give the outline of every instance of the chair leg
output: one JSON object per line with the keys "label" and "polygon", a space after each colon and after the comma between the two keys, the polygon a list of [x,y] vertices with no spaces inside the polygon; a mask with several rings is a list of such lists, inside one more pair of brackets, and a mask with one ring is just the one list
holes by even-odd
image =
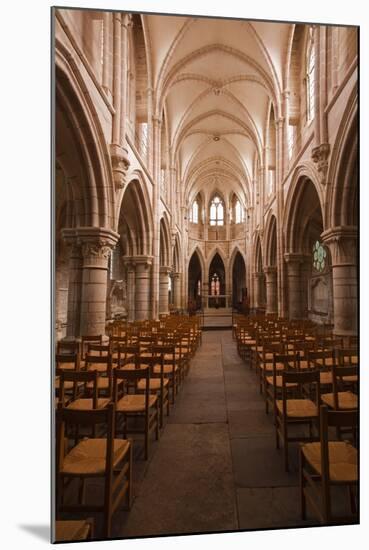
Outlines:
{"label": "chair leg", "polygon": [[85,495],[85,480],[84,478],[80,478],[79,483],[79,492],[78,496],[79,504],[83,504],[84,503]]}
{"label": "chair leg", "polygon": [[159,440],[159,415],[160,417],[159,404],[157,400],[156,411],[156,440]]}
{"label": "chair leg", "polygon": [[149,418],[146,418],[145,429],[145,460],[149,459],[148,458],[149,450]]}
{"label": "chair leg", "polygon": [[133,478],[132,474],[133,454],[133,441],[130,441],[129,459],[128,478],[128,486],[127,499],[128,509],[131,509],[132,505],[133,488],[132,485]]}
{"label": "chair leg", "polygon": [[301,515],[301,519],[305,520],[306,518],[306,508],[305,487],[305,483],[304,472],[305,462],[303,453],[301,447],[300,450],[299,456],[300,460],[299,459],[300,466],[300,503]]}
{"label": "chair leg", "polygon": [[274,420],[275,426],[276,445],[276,448],[279,449],[280,447],[279,429],[279,421],[278,414],[275,412]]}
{"label": "chair leg", "polygon": [[288,439],[287,426],[285,420],[283,423],[283,439],[284,457],[285,471],[288,472],[289,470],[289,465],[288,446]]}
{"label": "chair leg", "polygon": [[350,506],[351,512],[352,514],[356,514],[357,510],[354,492],[354,487],[350,485],[348,485],[348,489],[350,502]]}
{"label": "chair leg", "polygon": [[322,480],[322,493],[323,515],[323,523],[327,525],[330,523],[330,489],[327,481],[323,479]]}
{"label": "chair leg", "polygon": [[162,392],[160,392],[160,428],[164,427],[163,426],[163,422],[164,404],[164,388]]}

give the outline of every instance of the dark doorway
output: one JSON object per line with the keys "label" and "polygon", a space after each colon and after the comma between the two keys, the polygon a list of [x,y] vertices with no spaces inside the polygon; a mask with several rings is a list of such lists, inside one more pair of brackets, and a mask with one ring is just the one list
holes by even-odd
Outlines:
{"label": "dark doorway", "polygon": [[202,273],[200,261],[197,252],[195,251],[192,256],[189,263],[188,274],[188,308],[189,312],[201,309],[202,303]]}
{"label": "dark doorway", "polygon": [[232,276],[232,302],[233,308],[239,311],[244,311],[247,307],[247,300],[246,277],[246,269],[244,260],[241,254],[237,252],[233,265]]}

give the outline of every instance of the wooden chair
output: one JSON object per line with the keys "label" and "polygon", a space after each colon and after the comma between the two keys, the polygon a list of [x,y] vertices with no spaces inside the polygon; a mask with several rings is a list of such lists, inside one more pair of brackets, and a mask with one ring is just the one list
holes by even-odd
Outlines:
{"label": "wooden chair", "polygon": [[[57,354],[55,361],[55,371],[54,386],[56,397],[59,397],[60,393],[60,376],[63,371],[78,372],[80,367],[79,355],[75,353],[70,354]],[[72,397],[75,393],[75,384],[71,381],[66,381],[64,387],[64,392],[65,394],[69,393]]]}
{"label": "wooden chair", "polygon": [[[164,377],[164,356],[165,350],[162,349],[162,346],[155,346],[153,350],[153,355],[150,357],[147,356],[143,357],[139,356],[137,360],[140,368],[145,365],[150,369],[150,376],[149,385],[150,393],[158,396],[160,407],[160,427],[163,427],[164,408],[166,408],[167,416],[169,416],[170,410],[169,387],[169,383],[170,381],[168,377]],[[146,389],[147,379],[143,378],[143,379],[138,380],[136,388],[139,393],[145,393]],[[157,374],[157,365],[160,369],[159,377]]]}
{"label": "wooden chair", "polygon": [[[113,375],[114,384],[113,387],[113,398],[116,406],[117,422],[119,421],[119,417],[123,417],[123,421],[122,426],[117,426],[117,430],[121,429],[124,437],[129,433],[139,433],[144,434],[144,452],[145,460],[147,460],[149,455],[149,441],[151,432],[155,429],[156,439],[159,440],[159,400],[157,395],[150,395],[150,368],[136,368],[132,370],[120,369],[115,369]],[[136,393],[132,394],[126,393],[120,399],[118,390],[120,382],[136,385],[141,380],[145,380],[145,389],[144,393]],[[142,418],[144,427],[130,426],[130,421],[134,418]]]}
{"label": "wooden chair", "polygon": [[352,378],[358,382],[358,367],[355,365],[346,365],[344,366],[332,365],[332,385],[333,391],[330,393],[325,393],[321,395],[322,402],[330,408],[336,410],[357,410],[358,406],[358,398],[356,394],[349,390],[345,390],[344,383],[345,385],[345,379]]}
{"label": "wooden chair", "polygon": [[56,520],[55,523],[54,537],[53,542],[63,542],[84,541],[93,539],[93,530],[94,522],[93,518],[89,518],[85,520]]}
{"label": "wooden chair", "polygon": [[[358,425],[358,413],[351,411],[331,411],[324,404],[320,408],[320,441],[300,445],[300,487],[301,513],[302,519],[306,519],[306,507],[307,501],[314,510],[322,524],[343,523],[356,523],[358,519],[353,491],[358,489],[358,457],[356,448],[347,441],[329,441],[329,427],[335,427],[337,431],[346,428],[354,431]],[[334,517],[332,513],[332,505],[331,490],[332,486],[347,486],[349,490],[351,512],[351,516]]]}
{"label": "wooden chair", "polygon": [[57,347],[56,352],[58,355],[67,354],[67,355],[72,354],[79,354],[80,356],[80,342],[78,341],[70,341],[62,340],[57,342]]}
{"label": "wooden chair", "polygon": [[[115,409],[112,403],[106,408],[98,410],[75,410],[58,406],[56,418],[57,426],[57,459],[56,463],[57,491],[57,516],[64,512],[71,513],[102,512],[104,517],[103,535],[107,538],[111,537],[111,530],[112,516],[121,504],[124,498],[127,498],[127,507],[131,508],[132,494],[132,443],[128,440],[114,438],[115,428]],[[95,431],[96,425],[106,424],[106,437],[100,438],[88,438],[84,437],[71,448],[66,445],[66,427],[71,425],[88,427]],[[85,504],[85,481],[91,478],[102,478],[104,483],[104,502],[100,504]],[[77,503],[64,503],[64,483],[74,479],[79,480],[80,486]]]}
{"label": "wooden chair", "polygon": [[[298,353],[293,354],[289,353],[273,353],[272,371],[265,372],[265,390],[264,394],[265,400],[266,414],[269,414],[269,405],[271,405],[272,409],[276,398],[280,399],[282,390],[282,372],[286,370],[296,370],[298,363]],[[290,383],[286,385],[287,389],[297,388],[297,383]]]}
{"label": "wooden chair", "polygon": [[331,388],[332,382],[332,375],[331,368],[335,361],[334,349],[314,350],[309,350],[307,354],[308,366],[309,369],[317,368],[320,372],[320,385],[326,387]]}
{"label": "wooden chair", "polygon": [[[110,398],[112,397],[113,383],[112,374],[113,368],[112,357],[110,353],[104,351],[105,355],[92,355],[88,354],[85,358],[85,365],[87,371],[97,371],[100,375],[97,382],[98,384],[98,391],[99,395],[103,395]],[[87,388],[92,389],[92,383],[87,384]]]}
{"label": "wooden chair", "polygon": [[80,367],[79,355],[76,353],[72,353],[68,354],[64,353],[62,354],[56,354],[55,361],[55,365],[56,369],[61,370],[66,370],[79,371]]}
{"label": "wooden chair", "polygon": [[102,339],[102,335],[85,335],[81,337],[81,357],[83,361],[85,359],[85,355],[87,351],[88,344],[95,344],[100,345],[103,343]]}
{"label": "wooden chair", "polygon": [[[260,393],[263,393],[265,397],[268,375],[272,375],[273,369],[273,359],[275,354],[282,354],[284,347],[282,342],[275,342],[273,338],[270,340],[263,340],[261,353],[258,354],[258,359],[257,366],[259,374],[259,387]],[[267,399],[266,401],[266,409],[267,407]]]}
{"label": "wooden chair", "polygon": [[[80,371],[76,372],[70,371],[61,371],[60,376],[60,382],[59,401],[63,407],[65,407],[76,410],[89,410],[105,408],[110,403],[110,398],[99,398],[99,382],[100,374],[95,370],[91,370],[89,371]],[[65,390],[68,386],[68,382],[73,384],[74,388],[73,393],[73,398],[70,402],[66,403]]]}
{"label": "wooden chair", "polygon": [[[317,429],[319,429],[318,422],[319,417],[320,389],[319,370],[310,371],[306,370],[301,371],[295,370],[289,371],[282,371],[282,399],[278,399],[278,388],[274,385],[274,406],[275,422],[276,444],[277,449],[279,449],[281,440],[283,445],[285,470],[288,471],[289,464],[288,449],[288,443],[313,439],[313,425],[316,424]],[[289,436],[288,431],[288,427],[293,424],[309,425],[309,436]],[[296,384],[295,397],[290,397],[290,392],[287,384]],[[315,398],[314,400],[305,396],[308,390]]]}
{"label": "wooden chair", "polygon": [[169,379],[169,389],[171,392],[171,402],[173,405],[175,401],[175,397],[178,393],[180,373],[179,360],[179,356],[176,355],[175,345],[158,345],[153,347],[153,353],[155,349],[155,354],[163,355],[163,368],[160,364],[156,364],[153,369],[153,377],[162,377],[162,369],[165,377]]}

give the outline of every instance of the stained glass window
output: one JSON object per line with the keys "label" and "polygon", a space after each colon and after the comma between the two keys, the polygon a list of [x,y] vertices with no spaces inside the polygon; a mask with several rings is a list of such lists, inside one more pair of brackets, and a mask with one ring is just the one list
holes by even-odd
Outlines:
{"label": "stained glass window", "polygon": [[211,280],[211,296],[219,296],[220,294],[220,285],[219,276],[216,274],[218,273],[214,273]]}
{"label": "stained glass window", "polygon": [[327,252],[324,246],[318,241],[316,241],[313,247],[313,266],[315,270],[320,272],[324,271],[325,268],[327,263]]}
{"label": "stained glass window", "polygon": [[220,197],[216,195],[213,199],[210,205],[210,225],[216,225],[220,226],[224,224],[224,208],[223,203],[220,198]]}
{"label": "stained glass window", "polygon": [[237,199],[235,206],[235,224],[242,223],[243,219],[243,214],[241,204],[239,200]]}
{"label": "stained glass window", "polygon": [[198,222],[198,218],[199,208],[197,200],[196,199],[193,203],[192,208],[192,222],[197,224]]}

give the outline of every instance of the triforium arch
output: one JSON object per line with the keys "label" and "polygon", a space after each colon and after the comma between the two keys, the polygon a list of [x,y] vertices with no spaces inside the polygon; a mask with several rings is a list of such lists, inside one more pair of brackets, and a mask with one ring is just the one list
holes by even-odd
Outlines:
{"label": "triforium arch", "polygon": [[[287,266],[288,312],[291,319],[309,318],[315,321],[329,323],[332,318],[332,282],[331,261],[329,251],[323,244],[321,237],[324,227],[322,203],[318,193],[319,187],[312,179],[298,171],[289,199],[290,210],[286,210],[285,226],[286,246],[287,251],[284,256]],[[317,262],[318,257],[322,260],[321,264]]]}
{"label": "triforium arch", "polygon": [[[55,199],[57,240],[56,277],[56,320],[63,336],[72,339],[84,334],[99,334],[105,331],[107,281],[107,274],[110,252],[119,238],[114,229],[115,224],[113,183],[107,148],[94,106],[85,92],[85,86],[78,68],[66,49],[57,40],[56,44],[55,89],[55,159],[56,163],[55,184]],[[64,242],[70,250],[67,254]]]}

